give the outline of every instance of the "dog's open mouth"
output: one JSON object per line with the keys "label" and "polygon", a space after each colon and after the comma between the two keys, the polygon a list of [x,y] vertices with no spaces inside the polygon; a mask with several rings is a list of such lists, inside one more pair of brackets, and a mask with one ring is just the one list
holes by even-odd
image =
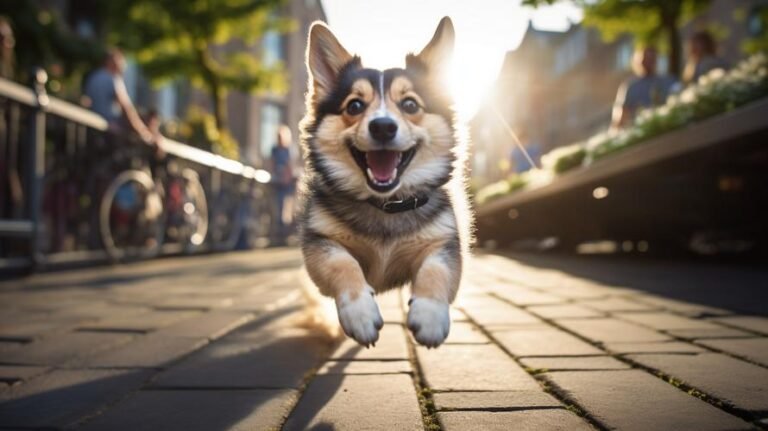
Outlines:
{"label": "dog's open mouth", "polygon": [[405,169],[412,159],[416,151],[417,145],[403,152],[390,150],[362,151],[357,149],[354,145],[350,145],[350,150],[356,162],[363,171],[366,176],[369,186],[374,190],[378,192],[386,192],[394,189],[398,185],[400,177]]}

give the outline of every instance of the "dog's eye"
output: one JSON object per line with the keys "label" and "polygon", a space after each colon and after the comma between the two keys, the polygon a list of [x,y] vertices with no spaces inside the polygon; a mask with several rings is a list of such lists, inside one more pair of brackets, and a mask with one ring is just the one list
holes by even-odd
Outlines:
{"label": "dog's eye", "polygon": [[400,105],[403,111],[409,114],[415,114],[419,111],[420,107],[418,103],[414,99],[409,97],[401,101]]}
{"label": "dog's eye", "polygon": [[354,116],[358,115],[363,112],[365,107],[364,102],[359,99],[353,99],[347,104],[346,111],[348,115]]}

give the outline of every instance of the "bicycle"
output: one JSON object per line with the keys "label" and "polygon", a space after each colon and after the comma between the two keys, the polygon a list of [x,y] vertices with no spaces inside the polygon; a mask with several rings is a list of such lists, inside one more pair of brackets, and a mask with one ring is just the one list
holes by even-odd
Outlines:
{"label": "bicycle", "polygon": [[166,158],[139,169],[130,169],[120,172],[108,185],[101,199],[99,209],[99,227],[104,248],[113,261],[151,258],[158,255],[165,243],[176,242],[183,253],[191,253],[201,248],[206,237],[208,228],[208,207],[205,191],[196,172],[192,169],[179,167],[177,163]]}

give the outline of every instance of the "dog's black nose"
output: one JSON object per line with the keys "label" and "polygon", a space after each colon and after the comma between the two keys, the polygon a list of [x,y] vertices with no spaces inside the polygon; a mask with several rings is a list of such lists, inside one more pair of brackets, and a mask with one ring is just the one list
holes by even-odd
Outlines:
{"label": "dog's black nose", "polygon": [[388,117],[381,117],[373,120],[369,123],[369,131],[373,139],[383,144],[387,143],[396,137],[398,128],[397,123],[392,119]]}

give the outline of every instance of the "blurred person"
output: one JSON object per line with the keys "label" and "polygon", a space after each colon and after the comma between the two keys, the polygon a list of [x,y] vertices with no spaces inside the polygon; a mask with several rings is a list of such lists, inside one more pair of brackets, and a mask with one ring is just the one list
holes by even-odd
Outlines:
{"label": "blurred person", "polygon": [[519,174],[535,168],[537,166],[532,166],[528,159],[520,147],[522,146],[530,158],[537,164],[542,154],[541,146],[537,140],[529,138],[527,133],[524,131],[518,132],[518,137],[520,145],[513,145],[510,155],[512,164],[512,171]]}
{"label": "blurred person", "polygon": [[706,31],[701,31],[694,34],[689,38],[687,48],[689,56],[683,75],[683,79],[686,84],[696,83],[700,77],[705,75],[713,70],[720,69],[727,70],[729,66],[728,62],[717,55],[717,44],[712,35]]}
{"label": "blurred person", "polygon": [[13,30],[8,19],[4,17],[0,16],[0,77],[11,80],[14,78],[15,70],[15,63],[14,54],[15,40]]}
{"label": "blurred person", "polygon": [[635,115],[642,109],[657,106],[664,104],[668,96],[673,93],[678,84],[674,78],[668,75],[660,75],[656,73],[657,63],[657,52],[655,48],[646,47],[635,52],[633,60],[633,69],[636,76],[628,79],[619,87],[614,105],[612,119],[612,128],[619,129],[630,126],[634,121]]}
{"label": "blurred person", "polygon": [[272,180],[274,188],[275,210],[275,216],[277,223],[277,236],[280,241],[284,240],[287,234],[287,228],[290,224],[292,220],[291,213],[292,215],[291,206],[285,204],[292,202],[292,198],[295,191],[295,178],[291,151],[292,147],[292,134],[290,128],[285,125],[281,125],[278,129],[276,145],[272,148],[270,162],[270,171],[272,175]]}
{"label": "blurred person", "polygon": [[161,134],[153,133],[142,120],[133,104],[127,91],[123,77],[126,65],[123,53],[118,48],[110,48],[107,53],[102,67],[91,73],[85,80],[84,89],[85,94],[89,100],[89,108],[104,118],[108,123],[111,130],[118,133],[124,130],[123,119],[125,119],[132,130],[138,134],[142,141],[148,144],[154,144],[161,140]]}

